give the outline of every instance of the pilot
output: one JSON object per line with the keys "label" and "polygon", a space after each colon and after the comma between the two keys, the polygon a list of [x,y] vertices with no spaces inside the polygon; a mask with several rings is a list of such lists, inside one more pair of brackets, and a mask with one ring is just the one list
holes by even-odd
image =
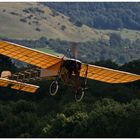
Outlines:
{"label": "pilot", "polygon": [[61,77],[62,81],[66,82],[67,84],[68,82],[68,74],[67,76],[68,70],[64,67],[62,67],[61,70]]}
{"label": "pilot", "polygon": [[69,80],[74,72],[75,76],[77,76],[78,78],[80,71],[80,63],[77,62],[72,60],[67,60],[64,65],[65,67],[68,71],[68,74]]}

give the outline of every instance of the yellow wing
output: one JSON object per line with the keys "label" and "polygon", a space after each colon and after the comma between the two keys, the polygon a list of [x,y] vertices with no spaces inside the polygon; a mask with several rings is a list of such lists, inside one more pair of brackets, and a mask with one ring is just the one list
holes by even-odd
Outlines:
{"label": "yellow wing", "polygon": [[18,82],[16,81],[3,78],[0,78],[0,86],[5,87],[9,87],[13,89],[24,91],[32,93],[35,93],[39,87],[40,86],[37,86],[30,84]]}
{"label": "yellow wing", "polygon": [[61,58],[56,56],[41,52],[42,51],[33,50],[35,49],[30,49],[26,47],[19,45],[9,42],[5,41],[0,41],[0,54],[22,61],[36,66],[41,68],[45,68],[45,69],[51,66],[60,62],[61,60]]}
{"label": "yellow wing", "polygon": [[[138,80],[140,80],[140,75],[130,73],[116,70],[111,69],[107,68],[94,65],[88,65],[87,78],[100,81],[110,83],[123,83],[132,82]],[[86,70],[87,64],[82,64],[80,75],[81,77],[85,77],[84,76]]]}

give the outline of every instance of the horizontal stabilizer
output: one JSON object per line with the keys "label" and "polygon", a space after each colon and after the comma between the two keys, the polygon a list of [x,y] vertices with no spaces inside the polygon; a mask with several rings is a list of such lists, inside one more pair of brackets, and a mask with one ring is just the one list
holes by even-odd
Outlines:
{"label": "horizontal stabilizer", "polygon": [[9,88],[14,89],[28,92],[33,93],[35,93],[39,87],[39,86],[34,85],[20,82],[14,80],[10,80],[5,78],[0,78],[0,86],[5,87],[11,87]]}

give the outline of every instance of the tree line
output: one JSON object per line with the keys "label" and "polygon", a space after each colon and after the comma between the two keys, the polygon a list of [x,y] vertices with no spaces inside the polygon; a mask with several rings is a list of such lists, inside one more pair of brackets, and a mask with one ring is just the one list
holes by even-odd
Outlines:
{"label": "tree line", "polygon": [[101,29],[113,29],[126,28],[130,29],[139,30],[140,28],[140,3],[136,2],[112,2],[79,2],[81,3],[75,2],[63,2],[59,3],[51,2],[42,3],[47,6],[48,6],[53,9],[66,15],[70,17],[70,21],[72,21],[75,25],[80,26],[82,26],[82,24],[85,24],[91,27]]}

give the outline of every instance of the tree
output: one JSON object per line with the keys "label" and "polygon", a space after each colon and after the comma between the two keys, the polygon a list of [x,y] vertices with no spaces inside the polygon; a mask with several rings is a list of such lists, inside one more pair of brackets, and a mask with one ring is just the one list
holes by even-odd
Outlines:
{"label": "tree", "polygon": [[118,46],[116,47],[120,47],[122,42],[122,39],[120,35],[115,33],[111,33],[110,36],[110,41],[109,39],[110,43],[110,46],[114,47]]}
{"label": "tree", "polygon": [[90,127],[88,127],[88,134],[86,134],[90,137],[123,137],[127,136],[124,131],[126,122],[127,114],[125,111],[125,110],[122,105],[116,102],[111,99],[104,99],[100,101],[98,101],[93,105],[93,109],[90,114],[88,122]]}
{"label": "tree", "polygon": [[49,123],[44,129],[44,133],[45,133],[47,137],[85,137],[86,132],[87,133],[86,129],[87,131],[87,121],[88,115],[85,113],[74,113],[76,114],[71,115],[73,116],[67,117],[63,114],[57,114],[56,119],[53,119],[50,125]]}

